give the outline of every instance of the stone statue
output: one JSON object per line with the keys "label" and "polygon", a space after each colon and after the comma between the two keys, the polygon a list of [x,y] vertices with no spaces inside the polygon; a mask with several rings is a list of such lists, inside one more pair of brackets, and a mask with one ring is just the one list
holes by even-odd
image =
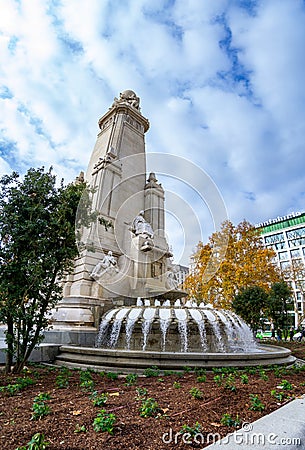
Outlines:
{"label": "stone statue", "polygon": [[91,277],[95,279],[103,277],[106,273],[109,275],[119,272],[119,270],[117,266],[117,261],[115,257],[113,256],[111,251],[109,251],[107,255],[105,255],[103,259],[96,264],[98,265],[96,265],[91,273]]}
{"label": "stone statue", "polygon": [[139,110],[140,99],[139,98],[135,93],[134,91],[130,90],[126,90],[121,93],[119,99],[116,96],[112,105],[112,107],[113,107],[119,104],[128,104]]}
{"label": "stone statue", "polygon": [[179,280],[178,282],[177,273],[177,269],[175,266],[171,266],[166,272],[166,287],[169,289],[174,290],[178,288]]}
{"label": "stone statue", "polygon": [[153,239],[154,233],[152,228],[150,224],[145,220],[144,216],[144,212],[142,209],[137,216],[133,219],[131,230],[136,236],[141,235]]}

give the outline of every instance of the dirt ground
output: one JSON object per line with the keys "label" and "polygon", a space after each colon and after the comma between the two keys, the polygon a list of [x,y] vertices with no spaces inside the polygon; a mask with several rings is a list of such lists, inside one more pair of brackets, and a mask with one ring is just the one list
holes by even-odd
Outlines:
{"label": "dirt ground", "polygon": [[[262,416],[268,414],[293,398],[305,393],[305,366],[294,368],[250,368],[246,370],[222,369],[207,372],[201,371],[194,372],[189,368],[182,368],[179,372],[163,374],[152,368],[147,369],[146,376],[125,377],[121,375],[116,379],[113,373],[99,373],[74,370],[68,371],[55,368],[31,365],[21,376],[6,376],[0,373],[0,448],[14,450],[19,447],[27,445],[35,433],[43,434],[50,450],[94,450],[121,450],[133,449],[162,450],[202,448],[247,422],[252,422]],[[305,359],[305,343],[280,343],[284,346],[292,347],[293,353],[300,358]],[[99,413],[105,416],[99,422],[110,431],[95,430],[93,424]],[[93,400],[101,399],[103,393],[107,393],[105,405],[94,406]],[[40,396],[40,402],[37,396],[42,393],[49,394],[49,399]],[[43,411],[47,414],[39,416]],[[113,425],[109,424],[113,418]]]}

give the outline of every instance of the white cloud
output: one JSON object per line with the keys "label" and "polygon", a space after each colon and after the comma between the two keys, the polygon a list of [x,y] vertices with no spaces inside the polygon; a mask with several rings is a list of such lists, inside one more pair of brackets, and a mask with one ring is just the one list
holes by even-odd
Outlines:
{"label": "white cloud", "polygon": [[[95,140],[98,119],[107,110],[115,96],[125,89],[133,89],[140,95],[143,114],[149,118],[152,127],[146,136],[147,150],[175,154],[192,160],[212,176],[224,197],[230,218],[235,222],[245,219],[256,222],[304,208],[304,187],[305,97],[303,44],[305,40],[305,4],[299,0],[271,0],[252,2],[253,8],[242,6],[247,3],[230,0],[207,2],[199,0],[153,1],[147,0],[131,1],[65,0],[55,2],[0,0],[0,80],[1,134],[0,173],[10,169],[26,170],[30,166],[51,165],[69,181],[75,177],[81,168],[86,168]],[[203,214],[200,220],[209,221]]]}

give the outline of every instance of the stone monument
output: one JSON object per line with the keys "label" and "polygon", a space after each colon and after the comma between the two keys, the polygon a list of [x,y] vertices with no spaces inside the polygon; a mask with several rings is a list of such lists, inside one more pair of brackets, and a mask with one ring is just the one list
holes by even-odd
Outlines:
{"label": "stone monument", "polygon": [[[69,337],[61,340],[73,342],[73,332],[97,332],[101,315],[114,306],[133,305],[138,297],[147,298],[162,297],[163,292],[178,291],[178,287],[170,259],[172,255],[165,237],[164,228],[164,191],[153,172],[146,176],[145,135],[149,128],[149,122],[140,112],[140,99],[132,90],[126,90],[115,99],[111,107],[100,119],[98,123],[100,130],[91,156],[86,174],[81,175],[92,187],[92,209],[98,212],[98,219],[87,229],[82,230],[81,237],[80,255],[75,261],[74,270],[64,283],[64,297],[55,310],[52,319],[54,332],[69,331]],[[179,291],[177,296],[182,297],[185,292]]]}

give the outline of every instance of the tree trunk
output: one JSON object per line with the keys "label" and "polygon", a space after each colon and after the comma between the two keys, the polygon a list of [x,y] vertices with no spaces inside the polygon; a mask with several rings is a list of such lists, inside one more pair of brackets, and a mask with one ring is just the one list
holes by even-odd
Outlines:
{"label": "tree trunk", "polygon": [[6,360],[5,371],[7,374],[11,372],[13,363],[14,345],[13,346],[14,333],[13,318],[9,315],[8,314],[7,321],[7,330],[6,337],[7,347]]}

